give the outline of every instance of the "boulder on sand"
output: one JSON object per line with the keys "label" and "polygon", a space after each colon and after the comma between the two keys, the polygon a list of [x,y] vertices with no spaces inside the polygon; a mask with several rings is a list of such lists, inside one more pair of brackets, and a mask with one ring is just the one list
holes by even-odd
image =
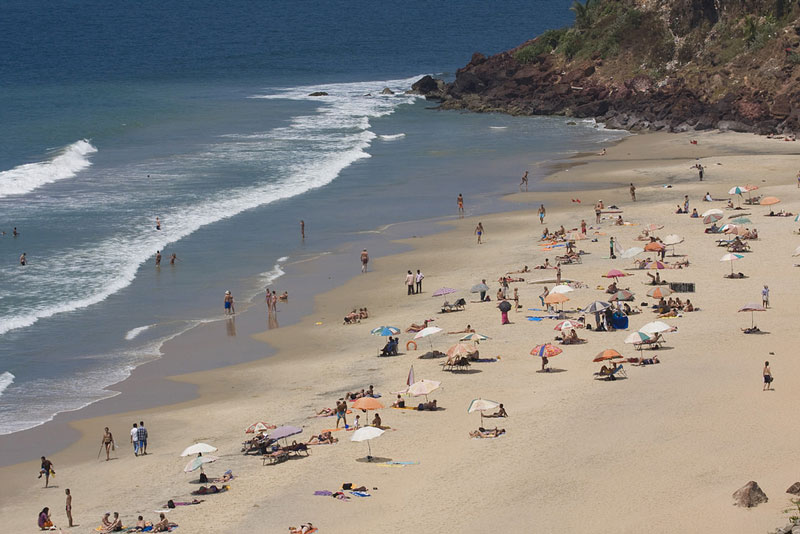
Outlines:
{"label": "boulder on sand", "polygon": [[768,498],[755,481],[750,481],[738,490],[733,493],[734,503],[736,506],[745,507],[754,507],[761,503],[767,502]]}
{"label": "boulder on sand", "polygon": [[796,482],[790,486],[785,492],[791,494],[796,495],[800,495],[800,482]]}

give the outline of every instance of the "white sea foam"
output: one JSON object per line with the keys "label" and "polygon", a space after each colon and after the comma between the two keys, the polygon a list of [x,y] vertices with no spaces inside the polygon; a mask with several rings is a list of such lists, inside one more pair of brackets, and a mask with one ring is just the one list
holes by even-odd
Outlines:
{"label": "white sea foam", "polygon": [[[275,180],[268,182],[231,188],[208,196],[191,205],[176,206],[171,212],[159,214],[164,224],[162,231],[153,233],[151,219],[143,216],[104,240],[50,254],[29,263],[23,273],[14,272],[23,288],[28,279],[49,284],[47,299],[28,300],[0,319],[0,334],[33,325],[40,319],[89,307],[104,300],[132,283],[139,268],[158,251],[206,226],[254,208],[302,194],[330,183],[346,168],[358,160],[371,157],[366,151],[376,136],[370,129],[370,118],[390,115],[401,104],[412,103],[417,96],[400,95],[391,99],[363,96],[387,86],[401,92],[419,77],[403,80],[363,82],[279,89],[270,94],[252,97],[270,99],[313,100],[307,94],[317,89],[328,92],[331,96],[321,101],[315,113],[293,117],[289,125],[261,133],[225,136],[221,142],[177,162],[176,168],[194,168],[227,159],[238,163],[251,161],[262,166],[268,154],[279,153],[281,160],[274,162]],[[297,145],[289,141],[300,141],[311,145],[311,149],[297,152],[290,150]]]}
{"label": "white sea foam", "polygon": [[282,268],[281,264],[287,261],[289,257],[282,257],[277,260],[277,262],[271,270],[263,273],[261,273],[260,277],[264,286],[269,286],[276,280],[285,274],[285,272]]}
{"label": "white sea foam", "polygon": [[128,331],[125,336],[125,340],[129,341],[135,339],[138,335],[147,330],[156,324],[150,324],[152,325],[147,325],[134,328]]}
{"label": "white sea foam", "polygon": [[30,192],[46,184],[73,177],[81,170],[91,165],[89,155],[98,151],[88,140],[80,140],[63,148],[53,157],[46,161],[24,164],[5,171],[0,172],[0,198],[15,195],[22,195]]}
{"label": "white sea foam", "polygon": [[501,130],[506,129],[509,127],[505,126],[491,126],[488,128],[496,130]]}
{"label": "white sea foam", "polygon": [[401,139],[405,137],[407,135],[404,133],[400,133],[396,134],[387,134],[379,135],[378,138],[385,141],[391,141]]}
{"label": "white sea foam", "polygon": [[15,376],[11,373],[6,371],[0,374],[0,395],[14,382]]}

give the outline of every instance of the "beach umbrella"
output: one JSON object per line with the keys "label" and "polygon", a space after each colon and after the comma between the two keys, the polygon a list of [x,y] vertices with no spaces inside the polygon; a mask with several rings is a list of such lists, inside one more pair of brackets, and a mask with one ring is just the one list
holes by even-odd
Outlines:
{"label": "beach umbrella", "polygon": [[684,238],[678,235],[674,234],[669,234],[662,240],[663,244],[668,245],[674,245],[682,243],[684,240]]}
{"label": "beach umbrella", "polygon": [[732,223],[741,224],[745,224],[752,223],[752,222],[749,218],[745,217],[737,217],[731,221]]}
{"label": "beach umbrella", "polygon": [[489,291],[489,287],[484,283],[480,283],[475,285],[470,289],[471,293],[476,293],[485,292]]}
{"label": "beach umbrella", "polygon": [[503,312],[507,312],[511,310],[512,306],[511,305],[508,301],[504,300],[498,304],[498,308]]}
{"label": "beach umbrella", "polygon": [[593,360],[593,362],[598,362],[610,360],[623,358],[623,356],[615,350],[611,349],[607,349],[597,354]]}
{"label": "beach umbrella", "polygon": [[650,232],[662,229],[665,227],[662,225],[654,224],[652,223],[645,226],[644,225],[644,229]]}
{"label": "beach umbrella", "polygon": [[757,185],[749,184],[748,184],[744,186],[744,189],[749,192],[756,190],[760,189],[759,188]]}
{"label": "beach umbrella", "polygon": [[479,412],[481,417],[481,426],[482,422],[483,412],[496,409],[499,407],[499,403],[494,401],[479,398],[472,400],[468,408],[468,413]]}
{"label": "beach umbrella", "polygon": [[456,289],[443,287],[436,290],[431,296],[436,297],[454,293],[457,291]]}
{"label": "beach umbrella", "polygon": [[796,217],[795,215],[794,221],[796,222],[800,221],[800,215],[799,213]]}
{"label": "beach umbrella", "polygon": [[302,428],[293,426],[286,425],[277,428],[268,434],[268,437],[273,440],[284,439],[297,434],[302,433]]}
{"label": "beach umbrella", "polygon": [[609,300],[612,302],[625,301],[634,301],[634,294],[627,290],[620,290],[613,295]]}
{"label": "beach umbrella", "polygon": [[[426,327],[418,332],[414,337],[415,340],[431,336],[438,333],[442,331],[442,329],[438,327]],[[433,351],[432,339],[429,339],[430,345],[431,347],[431,351]]]}
{"label": "beach umbrella", "polygon": [[563,303],[570,300],[567,296],[562,293],[550,292],[544,299],[545,304],[558,304]]}
{"label": "beach umbrella", "polygon": [[452,346],[448,349],[446,354],[450,358],[458,356],[466,356],[474,353],[478,350],[473,344],[459,343]]}
{"label": "beach umbrella", "polygon": [[205,443],[197,443],[193,445],[188,447],[182,452],[180,456],[184,457],[201,453],[206,453],[213,452],[217,451],[217,448]]}
{"label": "beach umbrella", "polygon": [[728,194],[731,195],[735,194],[740,195],[747,191],[744,187],[739,186],[735,186],[729,190]]}
{"label": "beach umbrella", "polygon": [[665,269],[667,268],[666,264],[663,263],[659,261],[652,261],[646,265],[646,269],[653,270],[660,270]]}
{"label": "beach umbrella", "polygon": [[724,215],[724,214],[723,210],[717,208],[714,208],[707,210],[701,214],[702,217],[706,217],[710,215],[720,215],[720,216]]}
{"label": "beach umbrella", "polygon": [[413,365],[410,368],[407,378],[407,386],[409,386],[415,382],[415,377]]}
{"label": "beach umbrella", "polygon": [[574,231],[567,234],[566,239],[572,241],[584,240],[587,239],[586,235],[580,232]]}
{"label": "beach umbrella", "polygon": [[767,206],[774,205],[780,202],[781,201],[777,197],[769,196],[768,197],[764,197],[759,203],[760,205]]}
{"label": "beach umbrella", "polygon": [[659,299],[671,295],[673,292],[669,287],[665,286],[660,286],[655,288],[648,291],[647,295],[651,297]]}
{"label": "beach umbrella", "polygon": [[792,255],[793,257],[800,256],[800,246],[798,246],[795,250],[793,254]]}
{"label": "beach umbrella", "polygon": [[747,229],[743,227],[732,224],[728,224],[722,227],[723,233],[733,235],[744,235],[747,233]]}
{"label": "beach umbrella", "polygon": [[213,456],[208,456],[201,456],[194,458],[185,466],[183,471],[187,473],[194,471],[200,468],[205,464],[215,462],[220,458]]}
{"label": "beach umbrella", "polygon": [[655,321],[648,323],[638,330],[647,334],[658,334],[660,333],[677,331],[677,327],[671,326],[661,321]]}
{"label": "beach umbrella", "polygon": [[658,242],[654,242],[654,241],[646,244],[644,248],[645,251],[655,252],[659,252],[665,248],[665,246]]}
{"label": "beach umbrella", "polygon": [[629,344],[638,344],[645,341],[652,339],[651,335],[644,332],[639,331],[632,333],[625,338],[624,343]]}
{"label": "beach umbrella", "polygon": [[585,308],[583,310],[584,313],[600,313],[604,311],[612,305],[608,302],[602,301],[595,301]]}
{"label": "beach umbrella", "polygon": [[602,275],[602,277],[609,278],[616,278],[628,276],[627,274],[619,270],[615,269],[610,269],[606,274]]}
{"label": "beach umbrella", "polygon": [[275,425],[271,425],[264,422],[257,422],[250,425],[245,431],[245,433],[254,433],[263,432],[269,430],[277,428]]}
{"label": "beach umbrella", "polygon": [[741,260],[744,256],[740,254],[730,253],[723,255],[723,257],[718,261],[723,262],[730,262],[731,266],[731,274],[733,274],[733,261]]}
{"label": "beach umbrella", "polygon": [[628,249],[623,251],[621,255],[622,258],[632,258],[641,253],[644,252],[644,248],[640,247],[632,247]]}
{"label": "beach umbrella", "polygon": [[[351,407],[354,410],[358,409],[366,411],[369,410],[376,410],[384,408],[384,405],[377,399],[373,397],[361,397],[354,402]],[[271,433],[270,435],[271,439],[273,436]]]}
{"label": "beach umbrella", "polygon": [[468,333],[458,340],[460,341],[473,341],[478,342],[487,340],[491,338],[485,335],[477,333]]}
{"label": "beach umbrella", "polygon": [[[568,285],[564,284],[560,284],[562,285],[557,285],[553,287],[553,289],[548,293],[553,294],[565,294],[574,291],[574,289]],[[545,298],[545,302],[547,302],[546,300]]]}
{"label": "beach umbrella", "polygon": [[380,436],[384,433],[384,430],[373,426],[367,426],[358,429],[353,434],[350,441],[359,442],[367,441],[368,445],[368,451],[367,460],[372,461],[371,448],[369,441]]}
{"label": "beach umbrella", "polygon": [[584,327],[583,323],[577,321],[569,320],[565,320],[560,322],[555,326],[554,330],[559,331],[563,331],[578,328],[582,328]]}
{"label": "beach umbrella", "polygon": [[431,393],[440,387],[441,382],[432,380],[421,379],[421,380],[412,384],[408,389],[407,394],[414,396],[425,396],[427,401],[427,395]]}
{"label": "beach umbrella", "polygon": [[400,329],[396,327],[390,326],[381,326],[371,330],[371,335],[383,336],[387,336],[396,335],[400,333]]}
{"label": "beach umbrella", "polygon": [[717,222],[723,218],[724,217],[720,214],[710,214],[703,217],[703,223],[706,224],[711,224]]}
{"label": "beach umbrella", "polygon": [[747,312],[747,311],[751,312],[751,329],[754,325],[754,312],[762,312],[767,310],[762,306],[754,303],[750,303],[746,305],[737,311],[742,312]]}
{"label": "beach umbrella", "polygon": [[538,345],[531,350],[530,354],[535,356],[551,358],[552,357],[562,353],[563,350],[551,344],[547,343]]}

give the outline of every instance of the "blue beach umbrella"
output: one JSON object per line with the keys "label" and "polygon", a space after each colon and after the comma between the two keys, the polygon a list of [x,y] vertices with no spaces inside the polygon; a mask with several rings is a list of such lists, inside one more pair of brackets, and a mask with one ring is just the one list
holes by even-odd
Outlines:
{"label": "blue beach umbrella", "polygon": [[400,329],[396,327],[392,326],[381,326],[371,330],[371,334],[378,336],[387,336],[396,335],[400,333]]}

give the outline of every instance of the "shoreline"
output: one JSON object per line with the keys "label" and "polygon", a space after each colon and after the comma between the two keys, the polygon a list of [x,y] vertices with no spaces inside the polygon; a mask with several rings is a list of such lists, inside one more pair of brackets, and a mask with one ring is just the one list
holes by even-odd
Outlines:
{"label": "shoreline", "polygon": [[[211,407],[217,405],[220,398],[225,398],[226,412],[230,417],[237,398],[244,402],[253,395],[247,393],[249,387],[257,390],[260,384],[256,371],[267,371],[278,367],[277,377],[270,377],[267,381],[280,383],[280,377],[287,379],[287,385],[291,385],[310,392],[311,388],[298,384],[294,372],[301,374],[305,372],[314,377],[316,365],[330,363],[325,345],[319,345],[319,339],[314,339],[315,344],[302,349],[308,356],[302,361],[292,359],[292,355],[297,353],[298,349],[292,336],[313,324],[315,319],[320,319],[328,325],[327,317],[336,318],[337,309],[346,314],[345,306],[335,302],[360,278],[356,275],[350,277],[342,284],[337,283],[329,290],[314,296],[312,313],[303,316],[297,324],[272,331],[263,331],[252,336],[256,340],[263,341],[274,346],[276,351],[274,356],[229,366],[178,376],[171,376],[169,381],[195,388],[199,396],[195,399],[158,407],[158,414],[137,414],[136,418],[142,417],[149,421],[156,417],[161,420],[182,420],[192,410],[202,407]],[[390,240],[386,245],[401,245],[411,247],[403,252],[375,258],[375,274],[367,281],[375,292],[374,284],[380,285],[376,278],[384,280],[387,276],[394,280],[402,270],[393,264],[399,259],[410,257],[422,261],[432,242],[440,244],[454,238],[460,232],[459,228],[467,227],[474,223],[474,217],[469,217],[463,221],[459,219],[440,221],[436,224],[437,231],[416,242],[411,238]],[[591,159],[587,162],[580,162],[551,174],[546,180],[554,181],[565,178],[581,178],[570,184],[580,184],[580,194],[586,198],[583,202],[585,210],[589,210],[594,199],[588,195],[597,191],[608,191],[608,189],[593,189],[588,186],[606,183],[610,173],[619,173],[619,165],[612,165],[620,160],[627,161],[621,154],[602,161],[599,157],[585,156],[577,159]],[[497,224],[497,228],[505,228],[510,231],[514,227],[500,221],[503,219],[510,219],[519,222],[531,217],[528,209],[519,209],[511,203],[537,203],[542,200],[553,209],[550,213],[558,213],[563,216],[566,209],[574,206],[563,193],[555,192],[533,192],[526,193],[514,193],[502,197],[510,202],[508,211],[479,216],[487,221],[488,239],[494,239],[495,230],[490,225]],[[80,464],[90,460],[79,460],[90,440],[88,432],[97,433],[97,428],[101,428],[100,420],[112,418],[107,415],[96,415],[89,419],[83,418],[70,423],[69,427],[82,433],[80,439],[67,447],[65,451],[56,455],[56,465],[63,464]],[[663,150],[665,145],[671,146],[676,138],[687,139],[691,136],[676,134],[648,134],[644,135],[627,137],[615,146],[609,153],[620,152],[627,149],[622,147],[648,147],[648,151],[659,153],[659,148]],[[350,383],[341,385],[335,392],[363,387],[363,380],[376,371],[372,368],[375,360],[370,360],[357,364]],[[669,192],[673,198],[677,194],[677,190],[660,190],[654,186],[659,180],[650,175],[649,185],[641,184],[641,188],[654,198],[639,203],[642,205],[663,203],[661,199],[663,191]],[[0,468],[0,472],[9,477],[17,477],[24,467],[30,470],[32,462]],[[336,347],[335,352],[342,352],[341,348],[347,341],[348,333],[332,332],[332,346]],[[164,426],[164,422],[160,421],[151,428],[151,436],[176,434]],[[687,170],[685,179],[678,179],[671,182],[674,186],[693,187]],[[624,187],[627,181],[616,182],[623,188],[619,193],[608,193],[624,199],[628,189]],[[661,162],[676,161],[685,162],[687,158],[677,157],[673,159],[654,159],[646,161]],[[407,359],[403,363],[387,362],[396,371],[407,364]],[[190,432],[196,432],[202,429],[204,425],[195,423],[190,425]],[[125,413],[113,415],[114,420],[132,419]],[[331,396],[337,393],[329,392],[326,397],[322,396],[318,402],[315,397],[314,402],[321,403],[324,397],[328,403]],[[710,187],[717,182],[709,175],[708,183]],[[407,307],[407,303],[398,297],[401,307]],[[289,412],[297,412],[297,407],[290,408],[284,407]],[[641,163],[641,159],[632,158],[628,161]],[[439,273],[433,279],[437,280],[443,276]],[[235,379],[232,385],[228,382],[231,378]],[[251,405],[246,411],[254,411]],[[776,516],[775,523],[779,523],[780,519]],[[387,307],[385,302],[379,309]],[[200,347],[208,348],[200,342]],[[710,157],[706,154],[698,157]],[[202,433],[195,437],[203,437]],[[252,416],[257,417],[255,411]],[[229,460],[236,462],[235,458]],[[4,500],[9,501],[5,495]],[[273,421],[279,423],[284,421]]]}

